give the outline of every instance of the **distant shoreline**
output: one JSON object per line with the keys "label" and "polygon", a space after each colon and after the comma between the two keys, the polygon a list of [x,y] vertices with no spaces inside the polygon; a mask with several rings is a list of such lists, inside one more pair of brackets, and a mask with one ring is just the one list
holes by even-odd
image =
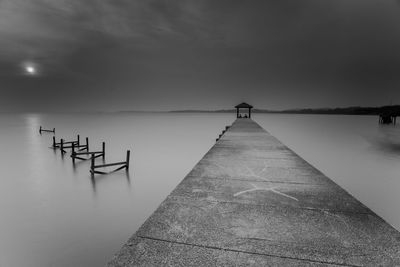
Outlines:
{"label": "distant shoreline", "polygon": [[[400,114],[400,105],[391,105],[393,106],[369,107],[355,107],[333,108],[321,108],[313,109],[309,108],[301,109],[275,110],[259,109],[255,109],[251,112],[258,113],[283,114],[313,114],[336,115],[378,115],[384,113],[391,113]],[[171,113],[232,113],[237,111],[234,109],[229,109],[227,110],[180,110],[168,111]]]}
{"label": "distant shoreline", "polygon": [[[392,106],[369,107],[355,107],[333,108],[314,108],[293,109],[279,110],[257,109],[253,109],[251,113],[256,113],[260,114],[264,113],[269,114],[309,114],[332,115],[370,115],[393,114],[400,117],[400,105],[390,105]],[[0,111],[0,114],[9,114],[32,113],[36,113],[41,114],[46,113],[69,114],[79,114],[83,113],[92,114],[112,114],[118,113],[122,114],[125,113],[154,113],[158,114],[163,113],[236,113],[235,109],[206,110],[200,110],[191,109],[187,110],[178,110],[162,111],[140,110],[131,110],[109,111],[91,111],[87,110],[75,111],[43,111],[45,110],[37,111]]]}

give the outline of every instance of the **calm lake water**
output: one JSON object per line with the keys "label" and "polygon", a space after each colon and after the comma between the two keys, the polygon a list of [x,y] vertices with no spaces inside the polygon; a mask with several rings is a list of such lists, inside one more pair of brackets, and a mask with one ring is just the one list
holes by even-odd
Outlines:
{"label": "calm lake water", "polygon": [[[234,114],[186,114],[131,113],[127,114],[0,114],[0,219],[0,266],[39,266],[103,266],[122,245],[137,229],[210,148],[225,125],[230,125],[234,119]],[[356,197],[395,227],[400,230],[400,126],[384,126],[377,124],[377,117],[361,116],[290,115],[255,114],[254,120],[292,149]],[[77,133],[81,135],[81,141],[88,135],[92,149],[100,149],[102,140],[106,142],[106,162],[125,160],[126,149],[131,149],[131,168],[128,174],[123,171],[91,179],[89,172],[90,161],[79,162],[74,166],[69,155],[62,157],[59,151],[51,149],[52,134],[38,134],[39,125],[50,128],[56,127],[56,138],[74,139]]]}

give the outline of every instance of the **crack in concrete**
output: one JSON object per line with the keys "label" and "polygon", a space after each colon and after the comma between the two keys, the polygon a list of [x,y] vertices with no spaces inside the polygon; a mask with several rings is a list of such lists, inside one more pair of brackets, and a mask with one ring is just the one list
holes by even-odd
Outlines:
{"label": "crack in concrete", "polygon": [[171,243],[182,245],[212,249],[216,250],[233,252],[242,253],[251,255],[255,255],[272,257],[285,259],[289,259],[316,263],[327,264],[343,266],[352,267],[362,267],[361,265],[357,265],[347,264],[335,262],[321,261],[310,259],[306,259],[286,256],[270,254],[263,253],[251,252],[243,250],[226,248],[216,247],[218,246],[203,245],[190,243],[186,242],[176,241],[167,240],[159,238],[137,235],[137,237],[139,237],[143,239],[147,239],[151,240],[156,241]]}
{"label": "crack in concrete", "polygon": [[[360,212],[332,209],[315,208],[311,207],[293,206],[289,206],[294,209],[299,209],[315,211],[319,211],[324,213],[326,212],[331,213],[335,213],[361,215],[366,215],[377,216],[373,213],[369,212]],[[280,207],[280,205],[276,205],[269,203],[268,204],[250,203],[231,201],[211,200],[205,199],[206,201],[216,203],[227,203],[238,204],[254,206],[269,207],[267,206],[276,207]],[[175,199],[183,198],[184,199],[191,199],[193,198],[182,196],[168,196],[167,198],[171,200],[172,202]],[[182,204],[182,203],[176,200],[174,201],[177,203]]]}

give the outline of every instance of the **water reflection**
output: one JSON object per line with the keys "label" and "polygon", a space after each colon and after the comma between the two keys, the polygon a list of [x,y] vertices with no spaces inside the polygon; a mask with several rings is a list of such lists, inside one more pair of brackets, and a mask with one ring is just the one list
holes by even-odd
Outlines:
{"label": "water reflection", "polygon": [[379,132],[375,138],[370,139],[371,145],[372,145],[374,149],[391,157],[400,157],[400,128],[395,125],[384,125],[380,124],[379,127]]}
{"label": "water reflection", "polygon": [[115,180],[119,178],[124,176],[126,179],[128,187],[132,186],[131,185],[131,181],[130,174],[128,170],[123,170],[119,172],[124,174],[120,176],[119,175],[105,174],[90,174],[90,180],[91,182],[94,195],[98,194],[97,193],[97,184],[103,180],[107,179],[111,179]]}

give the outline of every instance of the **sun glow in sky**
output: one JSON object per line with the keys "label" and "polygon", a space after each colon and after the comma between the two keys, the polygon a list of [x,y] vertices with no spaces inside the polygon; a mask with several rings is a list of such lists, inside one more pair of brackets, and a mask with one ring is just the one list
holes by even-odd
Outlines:
{"label": "sun glow in sky", "polygon": [[27,66],[26,69],[27,72],[31,74],[34,74],[36,72],[35,68],[31,66]]}
{"label": "sun glow in sky", "polygon": [[29,75],[36,75],[37,73],[37,68],[35,64],[33,63],[24,63],[23,66],[24,72]]}

